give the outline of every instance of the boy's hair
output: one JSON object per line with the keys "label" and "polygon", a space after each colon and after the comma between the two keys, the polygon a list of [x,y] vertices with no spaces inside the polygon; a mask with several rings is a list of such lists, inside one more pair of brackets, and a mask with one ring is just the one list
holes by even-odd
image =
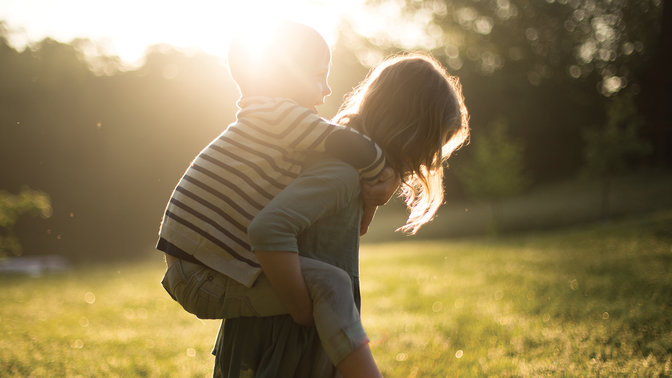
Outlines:
{"label": "boy's hair", "polygon": [[413,234],[424,224],[431,220],[443,201],[443,164],[450,155],[467,141],[469,136],[468,115],[458,78],[449,75],[437,60],[423,54],[407,54],[388,59],[374,69],[360,85],[350,94],[334,119],[338,123],[352,127],[371,137],[384,151],[388,162],[402,177],[402,195],[410,211],[407,223],[399,229]]}
{"label": "boy's hair", "polygon": [[[257,95],[275,95],[274,90],[290,87],[306,73],[309,69],[318,65],[320,61],[329,51],[328,45],[322,36],[315,30],[303,24],[287,20],[275,20],[262,25],[249,25],[244,29],[237,32],[232,39],[228,53],[228,63],[231,76],[244,96]],[[260,35],[259,28],[263,28],[264,34]]]}

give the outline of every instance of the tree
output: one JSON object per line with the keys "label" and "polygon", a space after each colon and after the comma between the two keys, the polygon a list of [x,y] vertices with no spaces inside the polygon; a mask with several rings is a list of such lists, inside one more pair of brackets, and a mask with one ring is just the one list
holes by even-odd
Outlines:
{"label": "tree", "polygon": [[458,71],[476,71],[489,76],[507,65],[524,65],[529,81],[534,84],[555,77],[589,78],[594,71],[598,74],[594,79],[600,82],[599,90],[606,95],[610,95],[627,86],[629,81],[634,79],[633,65],[643,63],[642,56],[652,56],[657,43],[663,6],[661,0],[548,0],[542,1],[520,0],[431,0],[427,1],[407,0],[373,0],[368,2],[373,11],[383,12],[397,24],[394,34],[389,33],[389,23],[377,28],[368,25],[365,30],[360,24],[359,29],[370,40],[370,45],[385,49],[391,47],[430,49],[436,55],[444,58],[451,69]]}
{"label": "tree", "polygon": [[614,175],[622,172],[626,169],[630,159],[642,156],[650,151],[650,145],[639,137],[639,130],[642,124],[642,117],[638,116],[633,97],[630,93],[624,93],[612,99],[607,108],[607,123],[602,127],[587,129],[584,133],[584,156],[585,160],[584,173],[588,175],[598,177],[601,182],[601,216],[602,220],[608,220],[610,215],[610,201],[611,183]]}
{"label": "tree", "polygon": [[475,199],[488,201],[492,211],[492,220],[490,226],[490,232],[497,233],[501,220],[501,214],[500,203],[502,199],[520,193],[527,184],[528,180],[525,176],[522,157],[523,153],[523,145],[519,142],[512,139],[507,135],[507,125],[505,121],[501,120],[494,125],[490,131],[482,131],[472,134],[472,141],[470,145],[471,155],[467,160],[456,167],[455,174],[467,193]]}
{"label": "tree", "polygon": [[5,191],[0,191],[0,257],[10,254],[19,255],[21,252],[21,245],[13,233],[13,227],[20,216],[25,214],[38,215],[44,218],[50,217],[52,210],[49,196],[42,192],[24,188],[16,196]]}
{"label": "tree", "polygon": [[[370,17],[359,22],[354,18],[347,27],[363,36],[358,40],[350,36],[346,45],[355,50],[363,63],[375,64],[380,57],[399,52],[417,49],[427,50],[441,61],[451,73],[460,77],[474,130],[485,128],[503,114],[509,121],[511,135],[524,140],[526,148],[523,158],[529,173],[538,181],[574,175],[582,165],[582,131],[591,126],[605,123],[604,104],[608,98],[625,89],[646,91],[643,80],[653,62],[668,54],[658,54],[666,45],[659,43],[667,1],[657,0],[423,0],[368,0]],[[670,95],[660,95],[657,91],[641,103],[664,112]],[[662,133],[669,136],[669,126],[664,126],[660,125],[646,134],[652,140],[658,139],[659,149],[664,149]],[[649,81],[659,84],[660,91],[669,92],[669,80],[659,83],[661,76],[655,73]],[[669,77],[668,61],[660,65],[660,72]],[[672,154],[661,154],[668,164]],[[658,116],[661,121],[670,118]]]}

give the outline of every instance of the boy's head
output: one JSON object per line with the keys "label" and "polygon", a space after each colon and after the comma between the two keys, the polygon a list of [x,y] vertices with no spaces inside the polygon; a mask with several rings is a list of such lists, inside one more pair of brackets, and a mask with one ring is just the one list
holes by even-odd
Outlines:
{"label": "boy's head", "polygon": [[284,97],[292,99],[302,106],[312,108],[322,103],[325,96],[329,95],[331,91],[327,84],[330,61],[330,52],[327,43],[319,33],[306,25],[286,20],[274,22],[270,25],[264,25],[264,35],[260,35],[253,25],[241,31],[232,39],[228,54],[229,69],[243,96],[259,96]]}

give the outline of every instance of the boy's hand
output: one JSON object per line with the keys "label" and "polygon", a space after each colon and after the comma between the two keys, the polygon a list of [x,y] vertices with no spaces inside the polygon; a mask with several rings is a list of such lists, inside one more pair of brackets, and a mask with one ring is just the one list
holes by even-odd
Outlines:
{"label": "boy's hand", "polygon": [[364,204],[364,210],[360,226],[360,236],[365,234],[368,230],[368,227],[374,216],[377,206],[386,204],[397,190],[401,182],[400,176],[391,167],[386,167],[380,174],[375,183],[362,183],[361,188]]}

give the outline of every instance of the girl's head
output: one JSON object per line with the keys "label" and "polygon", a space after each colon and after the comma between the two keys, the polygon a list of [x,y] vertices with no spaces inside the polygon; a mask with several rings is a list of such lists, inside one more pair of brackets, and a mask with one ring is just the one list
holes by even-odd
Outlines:
{"label": "girl's head", "polygon": [[400,229],[414,233],[424,224],[431,220],[443,201],[443,164],[450,154],[467,141],[469,135],[468,116],[458,78],[448,75],[444,68],[433,58],[419,54],[409,54],[388,59],[373,70],[357,89],[350,94],[336,116],[334,121],[354,128],[371,137],[384,151],[388,162],[402,176],[402,195],[411,212],[405,226]]}

